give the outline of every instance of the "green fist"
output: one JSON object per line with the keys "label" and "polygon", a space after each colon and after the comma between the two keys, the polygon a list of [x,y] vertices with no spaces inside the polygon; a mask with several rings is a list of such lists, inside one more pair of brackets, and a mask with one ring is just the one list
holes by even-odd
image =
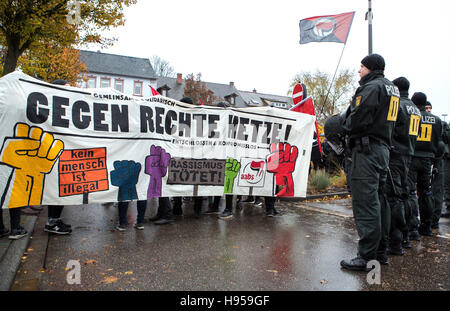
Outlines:
{"label": "green fist", "polygon": [[225,178],[224,193],[232,193],[233,191],[233,187],[234,181],[240,169],[241,165],[237,160],[232,158],[228,158],[226,161],[225,170]]}

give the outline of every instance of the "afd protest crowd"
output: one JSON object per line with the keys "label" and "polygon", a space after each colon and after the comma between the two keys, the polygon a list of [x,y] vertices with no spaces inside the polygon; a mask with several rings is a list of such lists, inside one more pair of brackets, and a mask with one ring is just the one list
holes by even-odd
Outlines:
{"label": "afd protest crowd", "polygon": [[[159,96],[140,100],[109,95],[98,89],[93,93],[70,86],[63,80],[46,83],[17,72],[0,78],[2,137],[0,182],[2,186],[2,209],[8,209],[10,214],[10,230],[5,227],[1,216],[0,235],[16,240],[29,234],[20,224],[21,213],[38,214],[47,204],[48,218],[44,231],[54,234],[66,235],[72,233],[72,227],[62,220],[63,206],[95,203],[118,202],[118,223],[115,229],[120,232],[128,230],[127,216],[130,201],[137,201],[136,230],[143,230],[148,199],[158,198],[158,213],[150,220],[156,225],[172,224],[176,215],[182,215],[188,202],[192,202],[195,217],[199,219],[202,213],[216,213],[221,220],[232,220],[234,209],[242,209],[243,202],[265,207],[266,216],[279,216],[275,203],[277,197],[305,197],[315,125],[315,116],[270,107],[233,109],[226,101],[214,107],[197,106],[188,96],[179,101]],[[449,158],[450,129],[448,123],[431,113],[432,106],[424,92],[416,92],[409,98],[410,81],[402,76],[390,81],[384,77],[385,61],[381,55],[371,54],[362,59],[359,72],[360,81],[351,103],[343,113],[329,118],[325,124],[324,157],[331,156],[342,159],[352,197],[353,214],[359,238],[356,258],[341,260],[343,269],[369,271],[368,263],[372,260],[388,265],[388,255],[400,256],[423,236],[434,236],[433,229],[438,229],[441,216],[448,217],[450,201],[449,176]],[[204,198],[209,198],[207,211],[203,211]],[[219,209],[221,197],[225,199],[225,209]]]}

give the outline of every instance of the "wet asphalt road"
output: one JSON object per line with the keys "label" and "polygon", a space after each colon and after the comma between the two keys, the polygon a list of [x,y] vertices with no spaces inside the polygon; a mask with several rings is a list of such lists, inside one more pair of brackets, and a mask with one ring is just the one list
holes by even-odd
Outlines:
{"label": "wet asphalt road", "polygon": [[[102,290],[197,291],[233,291],[351,290],[450,290],[450,269],[449,258],[450,246],[448,221],[441,225],[442,231],[439,236],[423,237],[421,242],[413,242],[413,248],[400,257],[390,257],[390,265],[381,267],[381,285],[367,283],[367,273],[342,270],[338,262],[345,258],[353,258],[356,254],[358,236],[351,215],[351,207],[348,199],[331,202],[313,202],[309,203],[289,201],[277,202],[277,207],[283,214],[279,217],[269,218],[264,215],[264,208],[246,205],[229,220],[218,219],[216,215],[204,215],[199,219],[195,219],[190,201],[184,203],[184,216],[176,218],[173,224],[161,226],[146,221],[144,230],[140,231],[132,227],[136,217],[135,202],[130,205],[128,216],[129,227],[126,232],[119,232],[114,229],[117,222],[117,208],[112,204],[104,206],[99,204],[65,207],[62,218],[73,226],[73,234],[66,236],[49,235],[43,231],[47,213],[43,211],[37,221],[30,244],[15,279],[12,290],[38,290],[42,291],[65,290]],[[69,285],[65,279],[69,271],[66,266],[69,260],[80,261],[81,284]],[[147,218],[156,214],[157,201],[148,201]]]}

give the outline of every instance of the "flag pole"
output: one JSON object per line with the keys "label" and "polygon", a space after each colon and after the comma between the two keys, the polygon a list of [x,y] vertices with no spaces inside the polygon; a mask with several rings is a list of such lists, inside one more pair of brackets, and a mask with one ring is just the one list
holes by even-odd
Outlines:
{"label": "flag pole", "polygon": [[[334,75],[330,83],[330,85],[328,89],[326,97],[322,105],[321,111],[320,114],[322,114],[329,95],[331,89],[336,75],[338,69],[341,61],[346,44],[346,42],[345,41],[339,60],[336,69],[334,73]],[[334,112],[334,104],[333,106],[333,114]]]}
{"label": "flag pole", "polygon": [[366,20],[368,20],[368,43],[369,55],[372,54],[373,49],[372,42],[372,0],[368,0],[369,5],[367,14],[366,15]]}

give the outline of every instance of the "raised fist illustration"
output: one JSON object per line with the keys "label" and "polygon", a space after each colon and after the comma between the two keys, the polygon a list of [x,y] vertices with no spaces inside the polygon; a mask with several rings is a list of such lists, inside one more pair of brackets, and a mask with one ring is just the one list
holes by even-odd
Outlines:
{"label": "raised fist illustration", "polygon": [[5,164],[15,169],[11,197],[9,203],[10,208],[41,204],[44,185],[45,174],[47,174],[51,171],[54,164],[64,148],[64,144],[61,140],[55,139],[52,134],[45,132],[39,127],[31,127],[24,123],[16,123],[14,130],[14,137],[5,137],[0,154],[1,163]]}
{"label": "raised fist illustration", "polygon": [[276,181],[276,185],[283,187],[277,194],[277,196],[294,196],[294,184],[292,174],[295,168],[295,164],[298,156],[298,148],[287,143],[272,143],[270,146],[270,153],[268,157],[267,162],[268,172],[274,173]]}
{"label": "raised fist illustration", "polygon": [[162,148],[158,146],[152,145],[150,149],[150,155],[146,157],[145,166],[145,173],[150,175],[150,182],[148,187],[147,198],[157,197],[161,197],[162,179],[166,174],[168,165],[172,156]]}
{"label": "raised fist illustration", "polygon": [[141,164],[135,162],[131,160],[124,160],[120,161],[115,161],[113,165],[115,170],[110,173],[111,177],[111,181],[112,185],[119,187],[118,197],[118,201],[133,200],[138,199],[136,187],[141,169]]}
{"label": "raised fist illustration", "polygon": [[232,158],[229,158],[226,160],[225,171],[224,193],[232,193],[233,189],[234,181],[240,169],[241,165],[237,160]]}

